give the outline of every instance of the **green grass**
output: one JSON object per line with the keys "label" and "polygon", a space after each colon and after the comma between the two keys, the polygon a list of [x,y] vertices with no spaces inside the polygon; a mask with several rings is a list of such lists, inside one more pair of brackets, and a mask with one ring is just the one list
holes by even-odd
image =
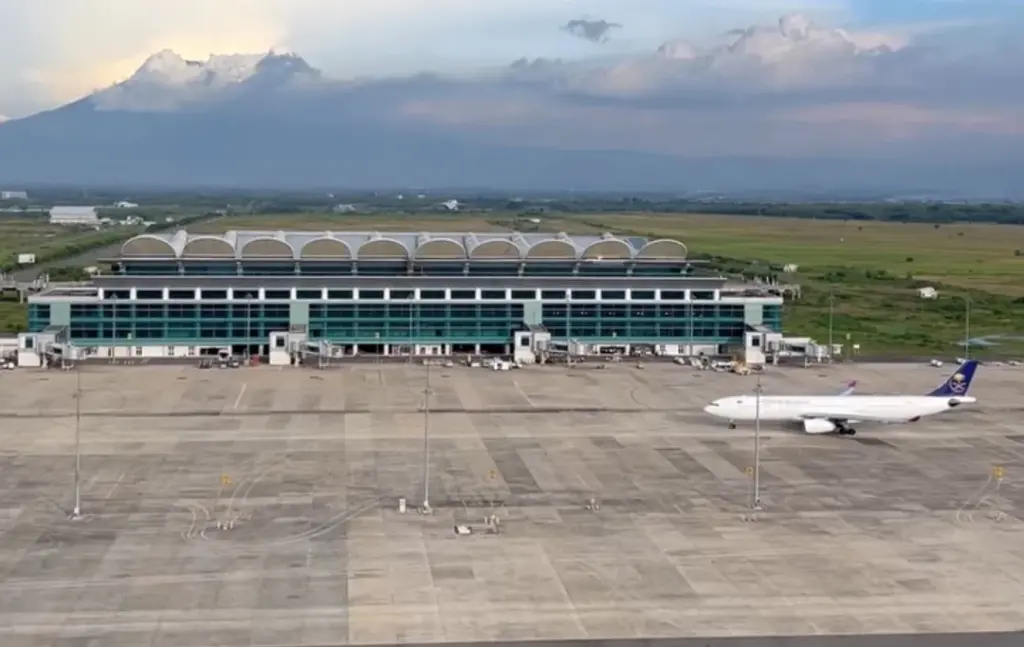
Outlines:
{"label": "green grass", "polygon": [[[570,231],[608,231],[679,239],[688,245],[691,255],[714,257],[714,266],[751,275],[766,275],[785,263],[799,266],[796,274],[780,276],[781,280],[801,284],[802,298],[786,304],[784,326],[789,334],[828,339],[830,295],[833,306],[833,337],[837,343],[859,344],[861,356],[920,356],[959,353],[956,343],[964,338],[966,299],[971,301],[971,337],[999,334],[1024,335],[1024,258],[1013,253],[1024,248],[1024,226],[982,224],[903,224],[866,221],[829,221],[713,215],[648,215],[613,214],[560,219],[546,224]],[[1024,342],[1004,342],[997,347],[971,352],[981,355],[1024,355]],[[939,299],[920,299],[916,288],[926,285],[937,287]]]}
{"label": "green grass", "polygon": [[38,218],[16,218],[0,218],[0,269],[11,269],[16,262],[19,253],[32,253],[36,255],[37,264],[47,263],[76,255],[86,250],[116,243],[142,231],[142,227],[119,227],[108,229],[95,230],[91,228],[51,225],[46,220]]}

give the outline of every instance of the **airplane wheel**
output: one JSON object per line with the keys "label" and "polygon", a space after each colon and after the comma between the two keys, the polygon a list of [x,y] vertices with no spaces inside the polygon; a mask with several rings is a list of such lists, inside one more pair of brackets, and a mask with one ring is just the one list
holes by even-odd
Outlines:
{"label": "airplane wheel", "polygon": [[729,429],[732,430],[736,429],[736,424],[734,423],[729,423]]}

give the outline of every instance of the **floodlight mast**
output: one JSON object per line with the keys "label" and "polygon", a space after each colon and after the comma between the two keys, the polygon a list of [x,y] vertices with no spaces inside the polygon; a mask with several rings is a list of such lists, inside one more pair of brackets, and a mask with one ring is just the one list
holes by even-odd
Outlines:
{"label": "floodlight mast", "polygon": [[71,519],[77,519],[81,518],[80,475],[80,437],[81,415],[81,374],[78,362],[75,365],[76,382],[75,397],[75,409],[74,462],[74,505]]}

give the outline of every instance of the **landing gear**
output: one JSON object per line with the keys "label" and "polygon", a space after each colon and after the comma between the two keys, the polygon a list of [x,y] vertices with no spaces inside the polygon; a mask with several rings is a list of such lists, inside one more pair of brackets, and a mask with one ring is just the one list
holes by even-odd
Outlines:
{"label": "landing gear", "polygon": [[728,427],[731,431],[732,430],[736,429],[736,423],[731,421],[730,420]]}
{"label": "landing gear", "polygon": [[839,435],[852,436],[856,436],[856,429],[852,428],[845,425],[837,425],[837,431]]}

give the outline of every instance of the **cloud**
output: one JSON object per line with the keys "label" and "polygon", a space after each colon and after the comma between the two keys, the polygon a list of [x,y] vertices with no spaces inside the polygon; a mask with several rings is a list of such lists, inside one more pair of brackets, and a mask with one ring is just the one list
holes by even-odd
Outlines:
{"label": "cloud", "polygon": [[[0,0],[0,14],[5,28],[0,53],[0,113],[17,116],[72,100],[127,77],[150,54],[169,48],[189,58],[204,60],[211,54],[256,53],[275,47],[298,52],[330,75],[350,77],[405,74],[423,71],[467,71],[480,66],[498,66],[521,57],[581,58],[593,54],[584,39],[566,39],[564,33],[552,28],[585,11],[614,16],[629,26],[629,37],[616,39],[604,49],[619,52],[652,48],[667,38],[714,33],[726,27],[776,15],[795,4],[793,0],[607,0],[228,0]],[[798,4],[813,5],[819,15],[851,0],[795,0]]]}
{"label": "cloud", "polygon": [[874,28],[868,32],[832,30],[796,14],[775,22],[736,30],[723,42],[706,45],[674,40],[647,54],[621,57],[601,64],[546,59],[520,60],[507,69],[499,82],[418,101],[408,115],[499,140],[566,146],[631,148],[694,156],[742,155],[852,156],[867,157],[881,155],[920,161],[938,155],[958,164],[987,160],[988,152],[1011,155],[1009,141],[1024,145],[1024,48],[1014,40],[997,38],[995,32],[945,26],[940,33],[889,34]]}
{"label": "cloud", "polygon": [[610,32],[615,29],[623,28],[619,23],[608,22],[602,19],[597,20],[579,19],[575,19],[567,22],[561,29],[577,37],[596,43],[603,43],[608,41]]}
{"label": "cloud", "polygon": [[[579,2],[540,0],[509,2],[386,0],[292,0],[224,0],[214,4],[183,0],[150,12],[143,8],[114,11],[121,0],[34,0],[30,5],[53,11],[60,2],[62,18],[52,25],[41,18],[28,29],[24,11],[12,38],[35,39],[42,54],[30,59],[20,80],[53,100],[72,98],[130,73],[146,56],[167,46],[188,57],[204,59],[212,52],[293,49],[334,78],[366,74],[364,83],[344,85],[344,108],[414,126],[436,127],[472,139],[542,146],[647,150],[687,156],[772,156],[887,157],[913,164],[942,159],[958,165],[1020,156],[1024,137],[1024,53],[1018,20],[1000,26],[966,20],[936,21],[924,12],[914,25],[903,14],[894,28],[877,15],[866,26],[835,29],[823,26],[850,14],[852,1],[818,1],[812,17],[790,14],[780,21],[782,0],[638,0],[628,4],[591,0],[586,10],[620,18],[630,29],[604,46],[598,59],[581,25],[580,38],[568,38],[550,25],[572,26]],[[459,76],[405,78],[405,73],[430,68],[461,71]],[[17,109],[0,94],[0,112],[17,115]],[[0,65],[0,91],[15,86],[1,77],[12,69]],[[94,33],[75,23],[111,23]],[[144,23],[150,28],[132,31],[128,26]]]}

